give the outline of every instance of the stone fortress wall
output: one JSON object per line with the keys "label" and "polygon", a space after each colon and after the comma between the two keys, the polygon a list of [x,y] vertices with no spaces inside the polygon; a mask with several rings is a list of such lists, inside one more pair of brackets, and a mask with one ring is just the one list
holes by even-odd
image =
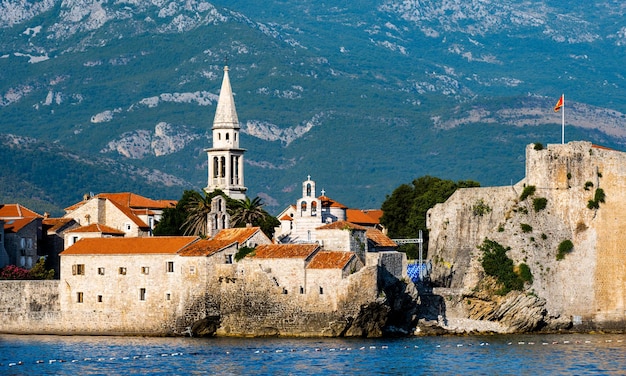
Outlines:
{"label": "stone fortress wall", "polygon": [[[429,211],[427,220],[430,231],[429,257],[433,264],[433,280],[458,292],[459,297],[468,296],[484,276],[480,262],[480,252],[477,248],[486,237],[512,249],[506,253],[516,264],[525,263],[529,266],[534,278],[528,292],[545,300],[545,307],[550,315],[570,318],[575,323],[598,327],[621,326],[626,320],[626,275],[624,268],[626,261],[626,153],[595,146],[588,142],[572,142],[562,145],[551,145],[537,151],[532,143],[526,147],[526,178],[513,186],[459,189],[447,202],[438,205]],[[558,262],[556,256],[559,245],[563,240],[570,240],[574,245],[573,251]],[[593,200],[599,187],[605,194],[605,202],[599,204],[599,209],[588,209],[588,201]],[[447,308],[448,314],[460,317],[469,315],[462,305]],[[546,208],[538,211],[532,206],[535,198],[547,198]],[[523,201],[519,198],[527,186],[535,186],[535,193]],[[475,208],[481,205],[490,209],[478,214]],[[523,231],[523,225],[530,225],[530,231]]]}

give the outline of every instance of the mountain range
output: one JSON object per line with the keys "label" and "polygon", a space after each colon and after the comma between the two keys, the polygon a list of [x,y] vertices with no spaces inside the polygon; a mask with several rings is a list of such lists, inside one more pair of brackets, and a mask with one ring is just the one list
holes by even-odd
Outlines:
{"label": "mountain range", "polygon": [[261,196],[269,212],[277,213],[300,196],[300,184],[309,174],[330,197],[350,207],[377,208],[396,186],[427,174],[454,180],[475,180],[484,185],[508,185],[524,177],[524,146],[530,142],[561,143],[561,115],[552,110],[561,94],[565,94],[565,141],[586,140],[622,151],[626,146],[626,4],[605,0],[569,4],[556,1],[426,0],[372,0],[323,2],[274,0],[259,3],[237,0],[198,1],[6,0],[0,7],[0,202],[21,202],[34,210],[58,213],[90,192],[132,191],[155,199],[178,199],[184,190],[206,187],[206,149],[211,146],[211,127],[224,66],[228,65],[242,132],[241,146],[246,148],[245,182],[250,197]]}

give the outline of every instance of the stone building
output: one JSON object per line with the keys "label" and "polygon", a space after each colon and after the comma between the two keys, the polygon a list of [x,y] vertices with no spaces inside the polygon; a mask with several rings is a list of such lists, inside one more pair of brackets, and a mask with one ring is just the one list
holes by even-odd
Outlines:
{"label": "stone building", "polygon": [[40,248],[42,240],[42,226],[43,216],[19,204],[5,204],[0,206],[0,268],[9,265],[15,265],[29,270],[38,260],[43,254]]}
{"label": "stone building", "polygon": [[84,200],[65,209],[66,213],[63,218],[71,218],[82,227],[94,224],[100,224],[123,232],[126,237],[134,237],[151,236],[156,223],[160,220],[164,209],[174,207],[177,202],[170,200],[154,200],[129,192],[121,193],[101,193],[95,196],[85,195]]}

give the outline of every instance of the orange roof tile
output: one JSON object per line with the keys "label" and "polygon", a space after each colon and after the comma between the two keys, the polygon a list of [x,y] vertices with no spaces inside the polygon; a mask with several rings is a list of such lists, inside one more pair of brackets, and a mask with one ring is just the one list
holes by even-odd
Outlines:
{"label": "orange roof tile", "polygon": [[97,223],[79,227],[68,231],[70,233],[100,233],[105,234],[122,235],[126,234],[123,231],[104,225]]}
{"label": "orange roof tile", "polygon": [[269,259],[274,258],[306,258],[308,257],[319,249],[319,244],[265,244],[263,245],[258,245],[255,250],[253,257]]}
{"label": "orange roof tile", "polygon": [[185,257],[192,257],[203,256],[207,257],[212,255],[232,245],[236,245],[236,242],[225,241],[221,240],[216,240],[204,239],[193,243],[187,246],[177,253],[179,255]]}
{"label": "orange roof tile", "polygon": [[317,228],[318,230],[331,229],[338,229],[342,230],[346,229],[359,230],[364,230],[362,231],[368,230],[364,227],[347,221],[338,221],[327,224],[326,224]]}
{"label": "orange roof tile", "polygon": [[242,228],[234,228],[224,229],[217,233],[212,239],[215,240],[235,242],[241,244],[245,242],[254,235],[258,231],[260,231],[260,227],[244,227]]}
{"label": "orange roof tile", "polygon": [[362,224],[367,225],[375,225],[379,223],[379,221],[370,216],[366,213],[359,209],[346,209],[346,220],[349,222]]}
{"label": "orange roof tile", "polygon": [[345,267],[351,259],[355,257],[354,253],[349,252],[333,251],[320,251],[315,255],[307,266],[307,269],[341,269]]}
{"label": "orange roof tile", "polygon": [[170,200],[155,200],[136,194],[129,192],[125,192],[121,193],[100,193],[95,197],[100,197],[107,198],[129,208],[140,208],[161,209],[169,207],[172,207],[176,205],[176,201]]}
{"label": "orange roof tile", "polygon": [[366,229],[366,237],[371,241],[377,246],[388,247],[397,247],[397,244],[387,236],[381,231],[377,229]]}
{"label": "orange roof tile", "polygon": [[344,205],[324,195],[318,197],[318,199],[320,199],[322,203],[322,207],[331,207],[347,209],[347,206]]}
{"label": "orange roof tile", "polygon": [[4,227],[5,234],[6,233],[15,233],[19,231],[26,226],[35,220],[36,218],[30,217],[32,218],[27,218],[9,219],[5,220]]}
{"label": "orange roof tile", "polygon": [[115,237],[113,238],[85,238],[80,240],[59,254],[62,255],[128,255],[151,254],[175,254],[191,243],[197,241],[199,237],[135,237],[133,238]]}
{"label": "orange roof tile", "polygon": [[124,206],[117,202],[112,200],[108,200],[125,215],[131,220],[140,228],[149,228],[149,226],[142,220],[134,214],[132,210],[128,207]]}
{"label": "orange roof tile", "polygon": [[15,219],[20,218],[26,218],[43,217],[43,216],[19,204],[2,204],[0,207],[0,219],[7,219],[11,218]]}
{"label": "orange roof tile", "polygon": [[294,219],[289,215],[284,215],[284,216],[279,219],[282,220],[292,221]]}

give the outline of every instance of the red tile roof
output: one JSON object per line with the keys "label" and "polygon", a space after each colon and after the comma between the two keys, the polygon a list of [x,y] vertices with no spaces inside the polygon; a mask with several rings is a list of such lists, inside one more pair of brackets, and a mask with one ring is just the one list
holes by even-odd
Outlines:
{"label": "red tile roof", "polygon": [[358,230],[364,230],[362,231],[368,230],[364,227],[347,221],[338,221],[327,224],[326,224],[317,228],[318,230],[331,229],[338,229],[343,230],[347,229]]}
{"label": "red tile roof", "polygon": [[304,259],[308,257],[319,249],[319,244],[265,244],[263,245],[258,245],[255,250],[253,257],[258,258],[272,259],[275,258],[302,258]]}
{"label": "red tile roof", "polygon": [[347,206],[344,205],[324,195],[318,197],[318,198],[322,203],[322,207],[331,207],[338,208],[347,209]]}
{"label": "red tile roof", "polygon": [[43,217],[43,216],[19,204],[2,204],[0,207],[0,219],[9,219],[26,218]]}
{"label": "red tile roof", "polygon": [[93,197],[87,199],[65,208],[65,212],[70,212],[82,206],[91,198],[104,198],[117,203],[122,206],[133,209],[162,209],[176,206],[176,200],[154,200],[129,192],[124,192],[122,193],[101,193]]}
{"label": "red tile roof", "polygon": [[82,226],[68,231],[68,233],[98,233],[116,235],[122,235],[126,234],[122,231],[102,224],[95,223],[86,226]]}
{"label": "red tile roof", "polygon": [[381,231],[377,229],[366,229],[366,237],[371,241],[377,246],[386,247],[397,247],[397,244],[387,236]]}
{"label": "red tile roof", "polygon": [[348,222],[357,223],[365,225],[369,225],[373,226],[374,225],[379,224],[379,221],[374,218],[363,211],[359,209],[346,209],[346,219]]}
{"label": "red tile roof", "polygon": [[32,218],[27,218],[11,219],[5,220],[4,227],[5,234],[6,233],[16,233],[29,224],[35,220],[36,218],[30,217]]}
{"label": "red tile roof", "polygon": [[200,239],[197,237],[150,237],[116,238],[85,238],[80,240],[59,254],[62,255],[129,255],[152,254],[170,254],[174,255],[185,247]]}
{"label": "red tile roof", "polygon": [[285,214],[287,215],[285,215],[279,219],[282,220],[293,221],[293,218],[289,215]]}
{"label": "red tile roof", "polygon": [[315,255],[307,266],[308,269],[343,269],[348,263],[352,259],[357,256],[350,252],[330,251],[320,251]]}
{"label": "red tile roof", "polygon": [[124,206],[117,202],[112,200],[108,200],[117,208],[127,217],[131,220],[140,228],[146,229],[150,227],[142,220],[133,213],[133,210],[128,207]]}
{"label": "red tile roof", "polygon": [[180,251],[178,255],[185,257],[192,257],[203,256],[207,257],[212,255],[232,245],[236,245],[236,242],[225,241],[221,240],[214,240],[204,239],[193,243],[187,246]]}
{"label": "red tile roof", "polygon": [[240,244],[244,243],[259,231],[260,231],[260,227],[246,227],[242,228],[234,228],[224,229],[217,233],[212,239],[215,240],[237,242]]}

